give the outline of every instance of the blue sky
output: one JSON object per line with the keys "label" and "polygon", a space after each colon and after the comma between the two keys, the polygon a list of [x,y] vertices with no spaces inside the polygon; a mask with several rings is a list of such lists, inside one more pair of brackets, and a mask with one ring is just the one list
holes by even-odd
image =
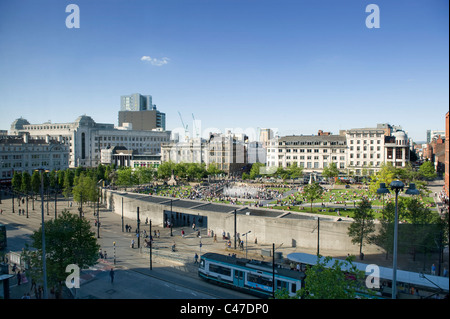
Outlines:
{"label": "blue sky", "polygon": [[[88,114],[97,122],[117,124],[120,96],[133,93],[150,94],[158,109],[166,113],[168,130],[182,127],[178,112],[192,129],[192,114],[201,122],[203,131],[209,128],[243,130],[269,127],[278,129],[280,134],[316,134],[319,129],[338,134],[340,129],[374,127],[378,123],[401,125],[415,141],[425,141],[427,129],[444,129],[444,117],[449,107],[449,9],[447,0],[382,0],[291,0],[92,0],[48,1],[0,0],[0,129],[8,129],[13,121],[21,116],[35,124],[50,120],[54,123],[72,122],[81,114]],[[73,2],[80,8],[80,29],[67,29],[65,8]],[[380,29],[366,28],[366,5],[376,3],[380,9]]]}

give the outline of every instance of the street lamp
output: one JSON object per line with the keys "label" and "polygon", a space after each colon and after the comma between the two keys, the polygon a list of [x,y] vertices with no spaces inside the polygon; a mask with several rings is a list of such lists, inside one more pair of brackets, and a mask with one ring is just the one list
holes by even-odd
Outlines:
{"label": "street lamp", "polygon": [[[390,187],[395,193],[395,214],[394,229],[393,266],[392,294],[392,299],[396,299],[396,294],[397,286],[396,288],[397,264],[397,251],[398,229],[398,193],[403,190],[404,186],[403,182],[397,180],[390,183]],[[415,195],[419,194],[419,191],[415,187],[415,183],[410,183],[409,189],[405,192],[406,194]],[[389,193],[389,191],[386,187],[386,183],[380,183],[380,187],[377,191],[377,193],[382,194]]]}
{"label": "street lamp", "polygon": [[114,252],[114,266],[116,263],[116,243],[114,240],[113,244]]}
{"label": "street lamp", "polygon": [[45,231],[44,210],[44,175],[45,169],[41,168],[42,169],[36,169],[41,172],[41,189],[40,194],[41,192],[41,208],[42,226],[41,224],[42,232],[42,253],[43,275],[43,295],[44,299],[47,299],[47,277],[46,262]]}
{"label": "street lamp", "polygon": [[250,231],[247,232],[242,235],[246,237],[246,257],[247,259],[248,244],[248,234],[252,232]]}

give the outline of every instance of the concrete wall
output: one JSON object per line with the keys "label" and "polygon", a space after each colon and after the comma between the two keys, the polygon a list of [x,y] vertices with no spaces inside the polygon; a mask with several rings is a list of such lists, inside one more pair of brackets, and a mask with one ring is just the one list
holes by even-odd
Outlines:
{"label": "concrete wall", "polygon": [[[317,231],[317,214],[297,213],[305,218],[266,217],[238,214],[236,218],[237,233],[241,234],[251,231],[248,237],[248,242],[254,242],[257,237],[258,244],[270,244],[283,245],[283,247],[292,247],[316,249],[318,236]],[[153,225],[162,227],[164,222],[164,210],[170,211],[170,205],[157,204],[137,199],[125,197],[123,192],[104,190],[107,207],[117,214],[122,215],[122,197],[123,199],[123,215],[128,218],[136,220],[137,216],[137,207],[139,207],[141,223],[147,218],[151,219]],[[336,221],[337,217],[325,216],[320,216],[320,249],[342,251],[359,256],[359,245],[353,245],[347,234],[347,229],[350,224],[351,220],[346,218],[342,221]],[[218,238],[222,238],[222,231],[232,238],[234,234],[234,209],[243,208],[235,205],[223,205],[230,207],[230,213],[222,213],[203,210],[185,208],[173,206],[173,211],[191,215],[207,217],[207,229],[216,233]],[[363,253],[373,253],[381,251],[377,246],[369,245],[363,247]],[[171,203],[168,197],[166,203]],[[201,204],[206,202],[196,201]]]}

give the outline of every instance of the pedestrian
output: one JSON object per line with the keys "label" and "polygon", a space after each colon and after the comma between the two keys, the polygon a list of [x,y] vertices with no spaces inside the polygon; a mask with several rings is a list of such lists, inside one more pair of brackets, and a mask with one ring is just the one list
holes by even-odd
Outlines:
{"label": "pedestrian", "polygon": [[434,275],[435,275],[436,269],[435,264],[432,264],[431,270],[431,274]]}
{"label": "pedestrian", "polygon": [[104,258],[106,261],[107,257],[107,253],[105,249],[104,254]]}
{"label": "pedestrian", "polygon": [[109,274],[111,279],[111,283],[113,283],[115,274],[113,269],[112,267]]}
{"label": "pedestrian", "polygon": [[135,242],[133,238],[131,241],[131,243],[130,247],[133,248],[134,248],[134,244]]}
{"label": "pedestrian", "polygon": [[19,285],[20,287],[21,283],[21,278],[22,280],[20,269],[17,273],[17,285]]}
{"label": "pedestrian", "polygon": [[197,264],[198,262],[198,255],[199,254],[195,253],[194,260],[194,264]]}

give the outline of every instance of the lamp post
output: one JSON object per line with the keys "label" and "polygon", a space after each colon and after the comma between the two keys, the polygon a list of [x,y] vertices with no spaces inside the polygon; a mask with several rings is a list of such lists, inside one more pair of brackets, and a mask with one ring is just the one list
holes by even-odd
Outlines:
{"label": "lamp post", "polygon": [[42,226],[41,224],[42,232],[42,255],[43,275],[43,299],[47,299],[47,278],[46,261],[46,257],[45,236],[45,231],[44,210],[44,175],[45,169],[39,169],[37,170],[41,172],[41,191],[40,189],[41,197],[41,212]]}
{"label": "lamp post", "polygon": [[248,245],[248,234],[252,232],[250,231],[247,232],[242,235],[246,237],[246,257],[247,259]]}
{"label": "lamp post", "polygon": [[[398,225],[398,193],[403,190],[404,186],[403,182],[398,180],[390,182],[390,187],[395,193],[395,214],[394,229],[393,266],[392,294],[392,299],[396,299],[397,288],[396,285],[397,279],[396,281],[397,271],[397,257]],[[409,188],[405,193],[412,195],[416,195],[420,193],[415,187],[415,183],[410,183]],[[382,194],[389,193],[389,191],[386,187],[385,183],[380,183],[380,187],[377,191],[377,193]]]}
{"label": "lamp post", "polygon": [[150,218],[149,223],[149,248],[150,264],[150,270],[152,270],[152,222]]}
{"label": "lamp post", "polygon": [[114,240],[113,244],[114,252],[114,266],[116,263],[116,243]]}
{"label": "lamp post", "polygon": [[[173,224],[171,219],[170,224],[170,235],[172,238],[173,234],[173,230],[172,232]],[[172,206],[172,198],[170,201],[170,208],[171,213],[170,215],[172,220],[172,213],[173,215]]]}
{"label": "lamp post", "polygon": [[140,222],[139,211],[139,207],[137,207],[137,233],[136,233],[138,244],[138,248],[140,248]]}

